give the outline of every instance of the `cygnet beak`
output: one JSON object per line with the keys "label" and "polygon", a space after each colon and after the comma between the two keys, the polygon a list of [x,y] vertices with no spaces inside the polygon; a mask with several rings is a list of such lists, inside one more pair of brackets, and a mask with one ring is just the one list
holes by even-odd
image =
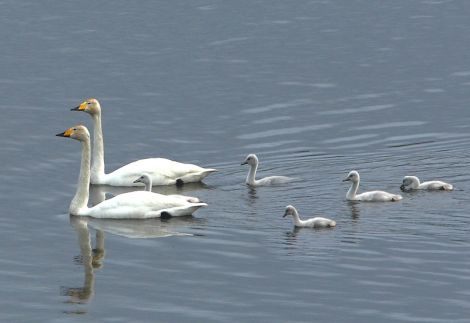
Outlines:
{"label": "cygnet beak", "polygon": [[345,178],[341,181],[346,182],[352,180],[348,177],[346,178]]}
{"label": "cygnet beak", "polygon": [[249,163],[246,161],[245,161],[241,163],[241,165],[245,165]]}
{"label": "cygnet beak", "polygon": [[405,187],[403,183],[400,187],[400,189],[401,191],[405,191]]}
{"label": "cygnet beak", "polygon": [[288,213],[287,212],[286,210],[285,213],[284,212],[283,218],[286,217]]}
{"label": "cygnet beak", "polygon": [[133,183],[137,183],[141,182],[141,179],[139,178],[134,181],[133,182]]}

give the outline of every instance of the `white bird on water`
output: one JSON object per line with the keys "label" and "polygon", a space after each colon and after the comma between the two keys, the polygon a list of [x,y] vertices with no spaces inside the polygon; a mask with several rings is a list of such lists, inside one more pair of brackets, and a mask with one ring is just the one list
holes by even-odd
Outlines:
{"label": "white bird on water", "polygon": [[442,190],[449,191],[453,190],[453,186],[451,184],[441,181],[428,181],[421,183],[418,177],[414,176],[404,176],[402,184],[399,188],[403,191],[420,190]]}
{"label": "white bird on water", "polygon": [[70,204],[69,211],[70,215],[87,216],[98,218],[123,219],[144,219],[148,218],[161,217],[190,215],[201,207],[208,205],[205,203],[193,203],[189,202],[183,198],[168,196],[146,191],[138,191],[121,194],[111,199],[102,202],[90,208],[88,206],[90,179],[90,159],[91,155],[90,140],[90,135],[87,128],[81,125],[77,125],[56,136],[67,137],[80,141],[82,145],[82,152],[79,179],[75,195]]}
{"label": "white bird on water", "polygon": [[285,217],[288,215],[292,215],[293,219],[294,226],[297,227],[301,227],[322,228],[335,227],[337,223],[333,220],[321,217],[316,217],[305,220],[302,220],[299,215],[298,212],[294,206],[290,205],[287,205],[283,217]]}
{"label": "white bird on water", "polygon": [[92,118],[94,126],[93,141],[93,159],[91,169],[91,184],[99,184],[115,186],[140,186],[140,183],[134,183],[134,180],[143,173],[147,173],[151,176],[154,185],[171,185],[175,184],[180,185],[185,183],[196,182],[200,181],[210,174],[216,171],[215,169],[203,168],[196,165],[182,163],[163,158],[150,158],[138,160],[128,164],[108,174],[105,173],[104,152],[104,148],[101,118],[101,109],[99,101],[92,98],[86,100],[78,106],[70,110],[81,111],[88,113]]}
{"label": "white bird on water", "polygon": [[256,174],[259,163],[258,158],[255,154],[249,154],[241,165],[246,165],[247,163],[250,167],[245,183],[251,186],[265,186],[272,185],[281,184],[289,182],[294,179],[289,177],[283,176],[273,176],[267,177],[257,180],[256,179]]}
{"label": "white bird on water", "polygon": [[381,202],[392,201],[398,201],[402,199],[402,196],[382,191],[371,191],[358,194],[357,193],[359,187],[360,181],[360,177],[358,171],[352,170],[354,171],[349,172],[348,176],[342,182],[351,181],[352,184],[346,195],[347,200],[356,201]]}

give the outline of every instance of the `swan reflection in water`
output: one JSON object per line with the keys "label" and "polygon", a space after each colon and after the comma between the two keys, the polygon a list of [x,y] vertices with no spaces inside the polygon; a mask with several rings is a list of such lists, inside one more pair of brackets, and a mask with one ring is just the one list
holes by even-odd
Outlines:
{"label": "swan reflection in water", "polygon": [[82,287],[62,287],[62,295],[69,297],[68,303],[77,303],[79,304],[88,302],[92,297],[94,293],[94,270],[102,268],[102,261],[105,255],[104,242],[104,234],[101,230],[96,232],[96,248],[92,249],[91,241],[87,222],[85,218],[74,216],[70,216],[70,222],[77,234],[80,251],[80,256],[75,258],[75,262],[83,265],[84,269],[84,282]]}
{"label": "swan reflection in water", "polygon": [[[89,302],[94,294],[94,271],[103,268],[103,262],[105,255],[105,232],[111,234],[128,238],[141,239],[158,238],[174,236],[193,236],[193,234],[177,232],[183,227],[190,227],[205,222],[205,219],[198,219],[191,216],[167,219],[169,220],[157,219],[135,220],[97,219],[88,217],[70,216],[70,223],[77,235],[80,252],[80,256],[75,258],[76,263],[83,265],[84,269],[84,281],[82,287],[62,287],[61,294],[69,297],[67,303],[82,304]],[[107,192],[109,192],[108,187],[96,186],[90,186],[90,192],[92,197],[91,202],[96,204],[104,200]],[[96,230],[95,248],[93,250],[90,233],[90,229]],[[119,194],[124,191],[117,187],[111,194]],[[84,312],[83,311],[73,311],[69,313],[79,314]]]}

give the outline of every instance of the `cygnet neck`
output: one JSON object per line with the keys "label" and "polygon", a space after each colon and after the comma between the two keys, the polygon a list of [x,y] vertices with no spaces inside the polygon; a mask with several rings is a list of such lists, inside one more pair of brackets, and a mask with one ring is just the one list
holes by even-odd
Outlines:
{"label": "cygnet neck", "polygon": [[296,226],[300,226],[302,224],[300,218],[300,217],[297,210],[295,209],[294,208],[292,216],[294,221],[294,223]]}
{"label": "cygnet neck", "polygon": [[75,215],[79,215],[81,209],[86,209],[87,207],[89,196],[90,174],[90,159],[91,155],[90,148],[90,140],[88,137],[83,140],[80,140],[82,147],[82,151],[80,171],[79,176],[77,188],[75,195],[71,202],[69,209],[70,214]]}
{"label": "cygnet neck", "polygon": [[147,191],[151,192],[152,190],[152,180],[150,176],[145,176],[145,182],[144,180],[145,187],[145,191]]}
{"label": "cygnet neck", "polygon": [[102,183],[105,175],[104,150],[104,146],[102,128],[101,116],[101,112],[97,112],[99,113],[91,114],[94,126],[93,135],[93,156],[91,170],[91,181],[94,183]]}
{"label": "cygnet neck", "polygon": [[256,181],[256,179],[255,179],[258,166],[258,162],[253,163],[255,164],[250,165],[250,168],[246,179],[246,183],[250,185],[254,185]]}
{"label": "cygnet neck", "polygon": [[360,178],[357,178],[357,180],[352,180],[352,184],[347,193],[346,197],[351,200],[355,199],[357,191],[358,191],[359,184],[360,182]]}

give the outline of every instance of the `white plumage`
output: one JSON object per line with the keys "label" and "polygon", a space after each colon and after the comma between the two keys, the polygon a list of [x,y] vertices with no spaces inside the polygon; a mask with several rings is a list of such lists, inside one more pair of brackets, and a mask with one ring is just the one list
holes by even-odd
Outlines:
{"label": "white plumage", "polygon": [[418,177],[414,176],[404,176],[402,184],[399,188],[403,191],[418,190],[444,190],[449,191],[453,190],[453,186],[451,184],[441,181],[433,180],[435,181],[428,181],[421,183]]}
{"label": "white plumage", "polygon": [[289,177],[283,176],[273,176],[267,177],[257,180],[256,179],[256,174],[259,163],[258,158],[255,154],[249,154],[241,165],[247,164],[251,166],[250,167],[245,183],[251,186],[266,186],[286,183],[292,181],[293,179]]}
{"label": "white plumage", "polygon": [[111,199],[102,202],[90,208],[87,206],[89,195],[90,173],[90,136],[86,127],[81,125],[70,128],[57,136],[68,137],[78,140],[82,143],[82,154],[79,179],[76,193],[70,205],[69,211],[71,215],[88,216],[99,218],[126,219],[142,219],[165,216],[177,216],[190,215],[201,207],[208,205],[205,203],[192,203],[181,197],[177,196],[166,196],[161,194],[145,191],[138,191],[121,194]]}
{"label": "white plumage", "polygon": [[133,182],[137,177],[146,172],[152,179],[154,185],[165,185],[180,184],[200,181],[211,173],[215,172],[215,169],[204,168],[191,164],[182,163],[163,158],[150,158],[138,160],[130,163],[108,174],[105,173],[104,154],[104,147],[101,120],[101,108],[97,99],[88,99],[72,110],[75,111],[83,111],[87,113],[92,117],[94,126],[93,145],[93,162],[91,168],[91,184],[98,184],[116,186],[140,186],[141,184]]}
{"label": "white plumage", "polygon": [[343,181],[351,181],[352,184],[346,195],[347,200],[356,201],[378,202],[397,201],[402,199],[401,195],[394,194],[383,191],[371,191],[358,194],[357,193],[360,181],[360,177],[358,171],[352,170],[348,175]]}
{"label": "white plumage", "polygon": [[321,217],[316,217],[305,220],[302,220],[299,215],[296,209],[296,208],[291,205],[288,205],[285,210],[283,217],[285,217],[288,215],[292,215],[293,219],[293,222],[295,227],[303,227],[320,228],[335,227],[337,223],[333,220],[327,218]]}

